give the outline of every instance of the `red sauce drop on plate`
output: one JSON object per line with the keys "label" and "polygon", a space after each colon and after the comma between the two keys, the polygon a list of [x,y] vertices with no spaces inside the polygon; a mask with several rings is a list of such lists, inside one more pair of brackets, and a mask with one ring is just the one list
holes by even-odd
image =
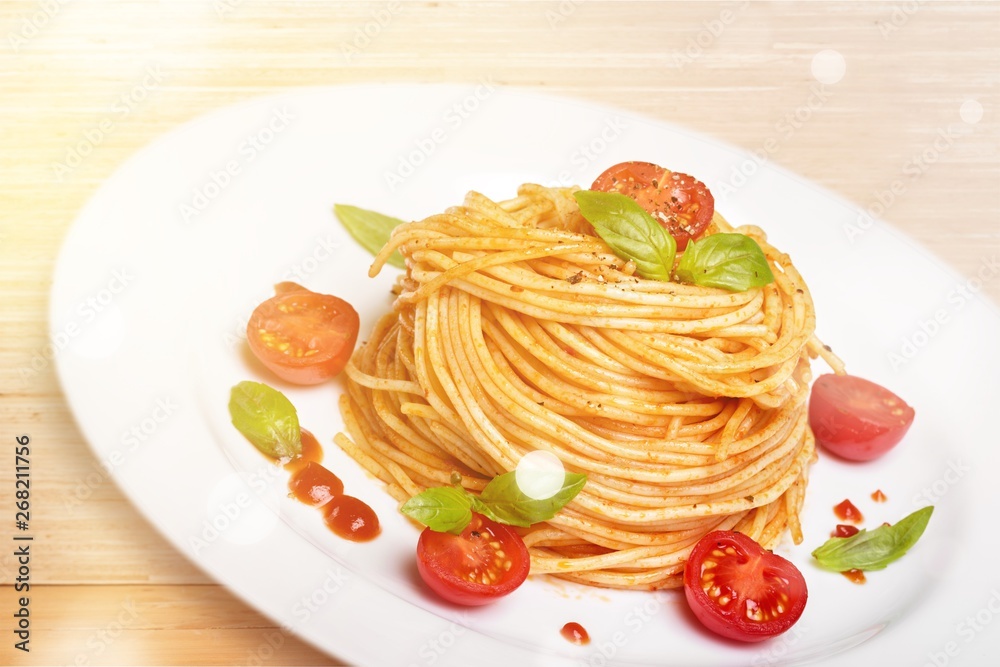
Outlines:
{"label": "red sauce drop on plate", "polygon": [[876,502],[884,502],[887,500],[887,496],[879,489],[872,493],[871,496],[872,500]]}
{"label": "red sauce drop on plate", "polygon": [[834,513],[840,520],[854,524],[861,523],[864,519],[863,515],[857,507],[853,505],[850,500],[846,499],[834,507]]}
{"label": "red sauce drop on plate", "polygon": [[831,533],[831,537],[843,538],[850,537],[858,533],[859,529],[852,525],[842,524],[838,524],[835,530]]}
{"label": "red sauce drop on plate", "polygon": [[864,572],[860,570],[856,569],[852,569],[840,573],[843,575],[849,580],[853,583],[858,584],[863,584],[866,582],[866,578]]}
{"label": "red sauce drop on plate", "polygon": [[284,465],[285,469],[292,471],[296,471],[304,467],[311,462],[319,463],[322,462],[324,454],[321,446],[313,434],[305,429],[301,429],[301,436],[302,450],[300,456],[290,461]]}
{"label": "red sauce drop on plate", "polygon": [[374,511],[364,502],[354,497],[346,495],[341,495],[334,498],[324,506],[325,521],[334,533],[348,540],[360,542],[372,540],[381,532],[378,518]]}
{"label": "red sauce drop on plate", "polygon": [[589,644],[590,640],[589,635],[584,627],[575,622],[569,622],[562,627],[560,634],[568,641],[577,645],[584,645]]}
{"label": "red sauce drop on plate", "polygon": [[372,540],[380,534],[380,525],[376,513],[364,502],[354,497],[343,495],[344,484],[332,471],[321,465],[324,455],[322,447],[314,435],[305,429],[301,429],[302,450],[298,457],[284,463],[284,468],[292,473],[288,482],[290,495],[304,504],[316,507],[323,512],[327,526],[338,536],[357,542]]}
{"label": "red sauce drop on plate", "polygon": [[343,494],[343,483],[336,475],[318,463],[310,461],[294,472],[290,478],[288,485],[292,496],[305,504],[320,507],[325,505],[335,497]]}

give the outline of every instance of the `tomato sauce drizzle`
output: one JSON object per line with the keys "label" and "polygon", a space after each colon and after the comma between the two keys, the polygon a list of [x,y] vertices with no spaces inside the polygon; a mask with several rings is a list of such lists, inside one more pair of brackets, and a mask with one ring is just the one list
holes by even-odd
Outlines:
{"label": "tomato sauce drizzle", "polygon": [[863,571],[858,569],[852,569],[840,573],[843,575],[849,580],[853,583],[860,585],[865,583],[866,579],[865,575]]}
{"label": "tomato sauce drizzle", "polygon": [[374,511],[364,502],[354,497],[346,495],[341,495],[332,499],[323,509],[327,526],[336,534],[348,540],[359,542],[372,540],[380,534],[380,526],[378,518]]}
{"label": "tomato sauce drizzle", "polygon": [[856,526],[844,524],[837,524],[835,530],[831,533],[831,537],[843,538],[850,537],[860,532]]}
{"label": "tomato sauce drizzle", "polygon": [[842,521],[857,524],[862,522],[865,519],[860,511],[850,500],[846,499],[834,507],[834,514]]}
{"label": "tomato sauce drizzle", "polygon": [[374,510],[356,497],[345,495],[343,482],[331,471],[320,464],[324,457],[323,448],[313,434],[305,429],[301,429],[302,450],[299,456],[283,464],[284,468],[292,473],[288,481],[289,495],[304,504],[318,508],[323,514],[326,525],[337,535],[346,539],[359,542],[372,540],[380,534],[380,522]]}
{"label": "tomato sauce drizzle", "polygon": [[294,472],[304,467],[311,462],[317,463],[321,463],[324,457],[324,453],[322,447],[312,433],[305,429],[300,429],[301,435],[302,450],[300,456],[291,460],[284,464],[284,469]]}
{"label": "tomato sauce drizzle", "polygon": [[886,502],[887,496],[879,489],[874,492],[871,495],[872,500],[879,503]]}
{"label": "tomato sauce drizzle", "polygon": [[319,463],[311,461],[304,466],[295,471],[290,478],[288,484],[291,496],[305,504],[319,507],[323,507],[336,497],[343,494],[343,483],[337,476]]}
{"label": "tomato sauce drizzle", "polygon": [[586,645],[590,643],[589,634],[583,626],[575,622],[569,622],[564,625],[559,633],[568,641],[577,645]]}

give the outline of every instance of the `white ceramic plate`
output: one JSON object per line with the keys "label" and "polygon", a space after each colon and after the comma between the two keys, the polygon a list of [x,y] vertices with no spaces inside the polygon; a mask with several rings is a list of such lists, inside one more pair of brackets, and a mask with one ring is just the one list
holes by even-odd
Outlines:
{"label": "white ceramic plate", "polygon": [[[87,441],[137,507],[185,555],[252,605],[325,651],[353,663],[388,665],[506,665],[515,664],[748,665],[808,663],[971,664],[998,650],[1000,595],[995,571],[998,450],[987,399],[998,396],[1000,321],[994,308],[961,288],[965,281],[904,237],[878,222],[851,240],[844,227],[858,222],[856,208],[774,167],[763,165],[734,192],[723,188],[737,168],[750,172],[747,154],[682,130],[617,110],[485,85],[477,86],[378,85],[300,90],[227,108],[172,131],[133,157],[95,195],[73,225],[58,260],[51,302],[51,323],[64,390]],[[458,611],[427,596],[415,575],[412,555],[418,531],[397,514],[393,500],[330,442],[342,425],[335,404],[341,384],[302,389],[277,383],[246,354],[241,338],[248,314],[278,280],[291,279],[350,300],[362,315],[362,335],[390,305],[391,269],[372,281],[365,276],[370,257],[348,238],[330,213],[334,202],[350,203],[413,220],[460,202],[469,188],[504,199],[522,182],[588,184],[605,166],[628,159],[650,160],[698,176],[716,192],[718,208],[735,224],[757,223],[793,258],[811,286],[817,306],[820,336],[846,360],[851,370],[895,389],[917,408],[917,420],[903,444],[876,463],[852,466],[823,457],[814,467],[804,517],[805,543],[779,549],[806,573],[810,602],[795,629],[774,641],[745,646],[721,641],[700,630],[677,592],[614,592],[534,578],[515,594],[488,608]],[[343,478],[348,492],[370,502],[383,521],[383,534],[370,544],[352,544],[329,533],[317,513],[285,497],[286,473],[266,463],[230,425],[226,406],[231,385],[254,378],[283,388],[297,407],[303,424],[326,442],[327,465]],[[835,525],[832,505],[851,498],[875,527],[933,501],[937,508],[925,537],[905,558],[860,586],[812,566],[809,555]],[[569,620],[581,623],[592,637],[589,647],[570,645],[558,632]],[[881,505],[868,498],[878,488],[890,499]],[[270,647],[247,647],[266,658]],[[978,615],[978,630],[962,624]]]}

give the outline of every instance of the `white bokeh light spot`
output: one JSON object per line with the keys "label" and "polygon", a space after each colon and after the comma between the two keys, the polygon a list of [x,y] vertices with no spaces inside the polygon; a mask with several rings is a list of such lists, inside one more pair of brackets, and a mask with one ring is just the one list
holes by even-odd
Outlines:
{"label": "white bokeh light spot", "polygon": [[839,82],[844,76],[846,72],[846,62],[844,56],[838,51],[830,49],[826,49],[815,54],[811,63],[811,72],[815,79],[823,84],[831,85]]}
{"label": "white bokeh light spot", "polygon": [[962,121],[970,125],[975,125],[983,118],[983,105],[974,99],[968,99],[961,104],[959,111]]}
{"label": "white bokeh light spot", "polygon": [[547,451],[534,451],[522,456],[515,470],[515,480],[522,493],[535,500],[542,500],[552,497],[562,488],[565,478],[565,468],[557,456]]}
{"label": "white bokeh light spot", "polygon": [[268,500],[276,504],[277,496],[270,488],[263,492],[264,497],[250,486],[244,474],[232,473],[223,478],[210,493],[206,508],[206,514],[201,537],[205,542],[210,542],[219,537],[233,544],[246,545],[257,543],[267,537],[276,526],[279,520],[277,515],[268,505]]}

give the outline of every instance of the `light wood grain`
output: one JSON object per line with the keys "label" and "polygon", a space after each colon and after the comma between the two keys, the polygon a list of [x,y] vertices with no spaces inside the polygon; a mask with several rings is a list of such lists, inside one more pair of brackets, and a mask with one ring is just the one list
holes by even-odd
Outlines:
{"label": "light wood grain", "polygon": [[71,665],[117,664],[214,665],[221,661],[216,645],[223,644],[223,661],[234,664],[285,665],[334,665],[339,663],[303,643],[246,606],[223,588],[215,585],[144,586],[140,585],[83,585],[61,586],[46,585],[31,588],[32,628],[30,662],[6,640],[0,646],[0,664]]}
{"label": "light wood grain", "polygon": [[[34,607],[37,651],[28,656],[0,652],[0,664],[68,663],[83,650],[90,664],[245,664],[271,625],[211,582],[155,533],[99,470],[76,428],[45,355],[47,297],[59,244],[78,210],[110,174],[142,145],[185,121],[229,103],[292,86],[382,81],[458,82],[495,81],[613,105],[666,120],[755,151],[777,139],[771,160],[868,208],[897,183],[901,191],[882,216],[969,279],[1000,251],[1000,167],[997,112],[1000,96],[999,4],[993,3],[716,3],[699,2],[403,3],[365,47],[348,59],[343,51],[388,3],[80,0],[62,3],[9,0],[0,5],[0,322],[0,426],[5,444],[22,432],[33,438]],[[789,136],[778,125],[807,104],[819,85],[809,69],[815,55],[828,48],[843,54],[847,73],[822,91],[823,100]],[[113,619],[121,600],[130,596],[142,603],[141,620],[101,654],[86,653],[90,635]],[[290,636],[266,664],[323,663],[323,658]],[[58,173],[70,150],[103,127],[100,140],[69,174]],[[114,107],[153,71],[161,79],[123,114]],[[971,99],[983,109],[979,122],[963,120],[959,110]],[[1000,299],[1000,276],[991,276],[981,294]],[[0,481],[0,507],[11,507],[12,484]],[[0,583],[12,581],[10,556],[0,558]],[[941,131],[954,137],[943,149],[933,149]],[[0,475],[9,481],[12,461],[3,456]],[[931,154],[913,176],[912,160]],[[48,17],[42,6],[59,7]]]}

